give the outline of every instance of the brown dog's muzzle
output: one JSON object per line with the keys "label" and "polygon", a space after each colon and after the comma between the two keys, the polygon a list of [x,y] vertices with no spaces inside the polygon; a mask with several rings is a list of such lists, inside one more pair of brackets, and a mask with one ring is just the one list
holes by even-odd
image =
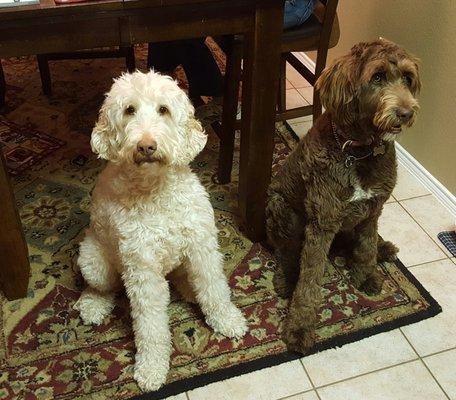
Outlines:
{"label": "brown dog's muzzle", "polygon": [[396,114],[403,124],[405,124],[410,121],[414,113],[414,110],[410,108],[400,107],[396,110]]}

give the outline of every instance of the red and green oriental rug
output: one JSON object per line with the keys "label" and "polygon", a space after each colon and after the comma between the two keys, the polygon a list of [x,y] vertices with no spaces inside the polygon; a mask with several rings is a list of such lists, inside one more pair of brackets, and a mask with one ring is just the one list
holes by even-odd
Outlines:
{"label": "red and green oriental rug", "polygon": [[[142,395],[133,378],[134,346],[127,298],[122,294],[113,313],[101,326],[84,326],[73,306],[85,284],[75,264],[79,244],[88,221],[89,194],[103,165],[90,151],[89,138],[104,93],[109,89],[112,78],[120,73],[123,67],[122,60],[63,61],[51,64],[54,94],[49,99],[42,95],[35,60],[31,58],[5,60],[4,67],[8,86],[6,111],[0,121],[0,143],[6,156],[29,249],[32,271],[27,298],[10,302],[0,297],[0,399],[124,399],[139,395],[145,399],[159,399],[212,382],[298,358],[295,354],[289,354],[280,338],[282,324],[287,308],[287,300],[278,296],[272,283],[276,265],[269,251],[259,244],[251,243],[242,233],[242,224],[237,215],[237,178],[229,185],[216,185],[212,179],[216,170],[218,142],[213,133],[205,150],[192,165],[209,192],[215,209],[220,243],[234,300],[248,318],[249,332],[242,340],[229,340],[213,332],[205,323],[198,307],[183,302],[174,291],[169,309],[174,348],[167,386],[157,392]],[[317,351],[355,341],[436,315],[441,308],[400,262],[378,265],[385,278],[382,294],[372,297],[366,296],[349,285],[342,258],[328,265],[323,291],[325,300],[320,310]],[[274,171],[286,157],[294,143],[292,132],[285,126],[278,126],[274,159]],[[198,111],[202,120],[207,122],[218,118],[216,108],[205,107]],[[145,49],[141,46],[137,50],[138,66],[145,66]]]}

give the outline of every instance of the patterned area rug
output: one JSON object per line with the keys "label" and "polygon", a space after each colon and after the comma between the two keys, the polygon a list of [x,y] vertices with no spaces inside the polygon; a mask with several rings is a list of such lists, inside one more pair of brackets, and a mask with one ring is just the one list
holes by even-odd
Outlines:
{"label": "patterned area rug", "polygon": [[25,170],[32,165],[36,163],[49,154],[63,146],[64,142],[26,126],[22,126],[15,124],[0,116],[0,145],[2,148],[9,174],[15,175]]}
{"label": "patterned area rug", "polygon": [[[85,284],[75,264],[79,244],[88,221],[89,193],[103,164],[89,150],[89,136],[104,92],[109,89],[112,77],[119,74],[123,66],[121,60],[66,61],[51,64],[54,94],[50,100],[41,95],[39,77],[33,58],[9,60],[4,64],[8,86],[6,122],[13,143],[24,133],[22,126],[47,134],[34,133],[30,139],[34,143],[43,140],[50,146],[30,163],[9,164],[18,205],[29,249],[32,271],[27,298],[10,302],[0,297],[0,399],[124,399],[141,394],[132,377],[135,351],[127,298],[121,294],[113,314],[99,327],[85,326],[72,308]],[[169,313],[174,346],[167,386],[158,392],[142,395],[148,399],[158,399],[216,381],[297,358],[295,354],[289,354],[280,338],[282,322],[286,312],[287,300],[276,295],[272,281],[276,265],[270,253],[259,244],[251,243],[242,233],[242,224],[237,215],[237,178],[229,185],[215,185],[212,180],[216,167],[218,141],[212,132],[207,147],[192,165],[209,192],[215,210],[220,242],[234,299],[248,319],[249,332],[243,339],[232,341],[212,332],[205,323],[198,307],[186,303],[173,291]],[[338,259],[328,264],[323,291],[325,300],[321,308],[315,351],[337,346],[433,316],[441,310],[437,304],[400,262],[377,266],[386,279],[383,291],[378,296],[368,297],[348,284],[344,259]],[[274,158],[274,172],[285,158],[294,142],[291,132],[284,126],[278,126]],[[216,108],[203,107],[198,114],[205,123],[218,117]],[[144,66],[145,50],[137,48],[138,66]],[[3,152],[8,153],[10,147],[3,145]],[[234,177],[239,166],[236,158]]]}

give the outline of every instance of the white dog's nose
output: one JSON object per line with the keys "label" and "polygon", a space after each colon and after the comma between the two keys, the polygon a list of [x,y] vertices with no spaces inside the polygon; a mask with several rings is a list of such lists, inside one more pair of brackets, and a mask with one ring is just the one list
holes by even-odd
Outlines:
{"label": "white dog's nose", "polygon": [[155,140],[151,138],[147,138],[139,141],[137,145],[137,151],[143,155],[148,156],[148,155],[152,155],[157,149],[157,144]]}

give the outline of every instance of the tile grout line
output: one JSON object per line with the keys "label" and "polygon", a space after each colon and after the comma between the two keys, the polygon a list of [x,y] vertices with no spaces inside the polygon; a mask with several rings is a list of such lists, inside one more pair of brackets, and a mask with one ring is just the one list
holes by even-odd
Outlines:
{"label": "tile grout line", "polygon": [[[289,63],[287,61],[286,66],[288,66],[292,69],[297,73],[299,74],[299,79],[307,83],[307,86],[302,86],[305,87],[312,87],[312,86],[309,82],[308,83],[305,78],[301,76],[297,70]],[[286,69],[285,76],[286,74],[288,68],[286,68]],[[292,83],[291,81],[290,79],[290,83]],[[293,83],[292,85],[294,86]],[[286,79],[288,79],[287,77]]]}
{"label": "tile grout line", "polygon": [[[454,350],[456,350],[456,346],[425,355],[426,356],[421,357],[413,345],[402,330],[402,328],[397,328],[401,333],[407,342],[411,347],[417,356],[416,358],[392,365],[374,370],[347,378],[336,381],[323,385],[319,386],[315,386],[308,372],[303,363],[302,358],[299,360],[311,384],[312,388],[304,391],[300,392],[278,399],[279,400],[286,400],[298,395],[303,394],[310,392],[315,392],[319,400],[321,400],[317,389],[326,387],[340,383],[360,377],[398,366],[413,362],[418,360],[422,361],[425,366],[431,374],[434,379],[438,384],[440,388],[440,384],[437,380],[429,370],[423,359],[428,358],[432,356],[437,355]],[[189,392],[185,392],[187,399],[190,400],[188,393]],[[442,389],[442,390],[446,396],[446,392]]]}
{"label": "tile grout line", "polygon": [[318,399],[321,400],[320,396],[316,389],[315,385],[311,378],[311,377],[306,368],[302,360],[303,360],[302,356],[299,361],[303,368],[310,382],[313,389],[316,394]]}
{"label": "tile grout line", "polygon": [[446,257],[439,259],[434,260],[432,261],[428,261],[421,263],[411,265],[406,267],[408,269],[421,266],[432,263],[437,262],[443,261],[447,259],[448,259],[447,255]]}
{"label": "tile grout line", "polygon": [[400,200],[395,197],[394,197],[398,203],[399,202],[410,200],[421,198],[429,196],[433,196],[432,192],[427,194],[414,196],[413,197],[409,197],[401,199]]}
{"label": "tile grout line", "polygon": [[[310,105],[308,101],[303,97],[300,95],[297,89],[286,89],[289,90],[296,90],[296,91],[303,101],[304,102],[300,102],[300,104],[292,107],[290,105],[290,109],[301,107],[304,107]],[[297,122],[297,124],[300,124],[302,122]],[[307,121],[302,121],[305,122]],[[286,107],[286,104],[285,105]],[[288,107],[287,108],[288,110]]]}
{"label": "tile grout line", "polygon": [[286,77],[285,76],[286,82],[288,82],[291,87],[289,88],[286,87],[286,84],[285,87],[286,90],[290,89],[295,88],[292,82]]}
{"label": "tile grout line", "polygon": [[450,398],[430,369],[423,360],[422,358],[411,342],[402,330],[403,329],[399,328],[400,332],[416,354],[418,356],[421,363],[426,369],[442,391],[447,398],[448,400],[452,400]]}
{"label": "tile grout line", "polygon": [[438,351],[433,353],[431,353],[421,357],[423,359],[428,358],[432,356],[441,354],[449,351],[453,351],[456,350],[456,346],[453,346],[453,347],[443,350]]}
{"label": "tile grout line", "polygon": [[289,399],[295,396],[296,396],[310,392],[315,392],[318,399],[321,400],[321,399],[310,376],[307,371],[302,361],[302,358],[299,359],[299,360],[302,367],[308,379],[311,384],[312,388],[307,390],[302,391],[279,399],[277,400],[284,400]]}
{"label": "tile grout line", "polygon": [[[300,392],[284,397],[277,399],[278,400],[285,400],[290,399],[296,396],[297,396],[311,392],[315,392],[316,394],[316,390],[314,389],[310,389],[308,390],[307,390]],[[321,400],[319,396],[318,397],[318,393],[317,395],[318,399]]]}
{"label": "tile grout line", "polygon": [[401,203],[401,201],[398,201],[399,204],[402,208],[412,219],[426,234],[436,245],[439,249],[446,257],[446,258],[450,258],[445,251],[444,252],[440,246],[441,243],[434,239],[427,231],[413,216]]}
{"label": "tile grout line", "polygon": [[[302,76],[301,79],[305,82],[307,82],[307,86],[303,86],[298,88],[299,87],[296,87],[290,79],[289,80],[287,76],[286,76],[285,76],[289,83],[291,84],[292,88],[296,89],[296,90],[308,87],[312,87],[311,83],[310,85]],[[287,63],[287,64],[291,66],[290,67],[294,69],[291,65]],[[297,72],[296,69],[295,71]],[[286,71],[285,74],[286,75]]]}
{"label": "tile grout line", "polygon": [[430,369],[421,357],[420,359],[421,363],[422,363],[429,373],[443,393],[447,398],[448,400],[452,400],[451,399],[444,389],[440,383],[436,378]]}
{"label": "tile grout line", "polygon": [[[293,83],[291,79],[289,79],[286,75],[286,80],[289,82],[292,87],[292,88],[296,89],[296,90],[305,88],[310,87],[314,87],[309,83],[301,76],[300,77],[303,82],[307,83],[308,84],[304,86],[296,87]],[[290,67],[294,69],[291,65],[287,63]],[[297,72],[296,69],[295,71]]]}
{"label": "tile grout line", "polygon": [[355,379],[361,377],[374,373],[375,373],[393,368],[398,366],[403,365],[417,361],[419,361],[419,357],[412,359],[395,364],[380,368],[376,369],[363,373],[346,378],[329,383],[314,387],[318,394],[318,389],[324,388],[337,384]]}

